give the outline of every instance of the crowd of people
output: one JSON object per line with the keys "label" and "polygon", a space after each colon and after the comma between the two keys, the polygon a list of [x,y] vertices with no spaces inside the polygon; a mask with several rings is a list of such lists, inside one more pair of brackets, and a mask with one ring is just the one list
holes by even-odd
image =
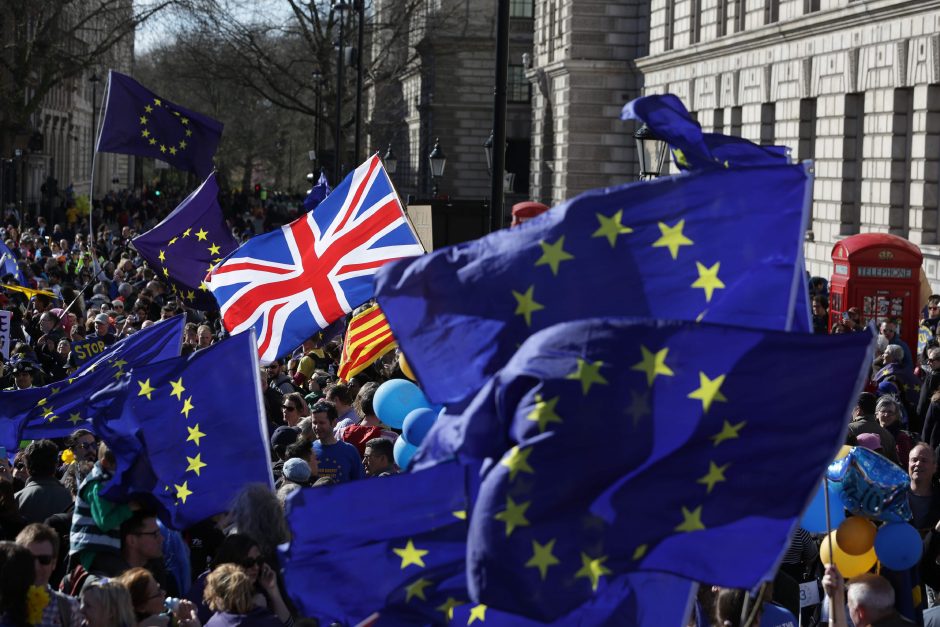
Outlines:
{"label": "crowd of people", "polygon": [[[273,490],[265,485],[246,485],[228,511],[183,531],[168,529],[145,503],[111,503],[99,492],[113,474],[115,461],[107,446],[88,430],[76,429],[67,440],[34,440],[10,459],[0,458],[0,625],[122,626],[143,625],[266,626],[316,624],[315,620],[297,615],[280,576],[276,546],[290,538],[283,511],[286,497],[297,489],[385,477],[398,472],[392,447],[399,433],[380,422],[372,405],[377,388],[386,379],[402,376],[394,351],[348,381],[336,379],[342,338],[319,335],[309,339],[289,358],[265,366],[261,373],[263,403],[271,446]],[[96,209],[94,242],[87,236],[87,222],[73,213],[52,224],[8,209],[0,222],[0,239],[14,255],[19,272],[0,276],[0,283],[50,292],[35,295],[0,289],[0,308],[12,312],[11,339],[0,388],[22,390],[62,380],[81,366],[72,344],[94,338],[108,345],[178,314],[186,315],[182,354],[202,350],[226,335],[217,312],[192,310],[143,262],[129,241],[158,223],[167,207],[126,195],[110,195]],[[832,595],[847,591],[848,613],[834,611],[836,621],[857,625],[940,624],[940,610],[930,609],[940,584],[940,487],[935,478],[940,437],[940,347],[935,342],[916,353],[899,338],[895,321],[882,321],[868,389],[859,397],[845,443],[872,449],[909,472],[913,524],[924,534],[924,556],[918,571],[925,613],[904,618],[894,610],[898,591],[877,573],[852,579],[847,586],[837,571],[819,564],[818,538],[798,528],[774,585],[758,596],[701,585],[693,619],[700,625],[746,625],[782,608],[778,624],[802,613],[805,622],[818,619],[818,608],[800,608],[798,583],[819,580]],[[249,206],[228,208],[234,236],[240,241],[290,219],[299,208],[287,205],[268,212]],[[864,323],[855,307],[830,326],[823,284],[811,283],[814,330],[837,334],[861,330]],[[930,297],[923,322],[935,336],[940,314],[940,296]]]}

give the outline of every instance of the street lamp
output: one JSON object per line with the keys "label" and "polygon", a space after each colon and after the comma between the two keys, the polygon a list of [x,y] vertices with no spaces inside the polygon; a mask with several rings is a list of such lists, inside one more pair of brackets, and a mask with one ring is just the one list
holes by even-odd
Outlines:
{"label": "street lamp", "polygon": [[640,180],[656,178],[661,175],[665,160],[667,143],[659,138],[644,122],[634,133],[634,138],[636,142],[640,171]]}
{"label": "street lamp", "polygon": [[315,117],[314,140],[314,146],[313,157],[315,171],[319,169],[319,158],[321,153],[320,142],[321,114],[321,92],[323,74],[317,69],[312,71],[312,78],[314,82],[315,90]]}
{"label": "street lamp", "polygon": [[431,152],[428,157],[432,179],[434,183],[433,196],[437,198],[438,192],[438,179],[443,176],[446,163],[446,157],[439,143],[439,138],[435,138],[435,143]]}
{"label": "street lamp", "polygon": [[94,209],[94,202],[93,193],[94,189],[95,151],[95,145],[97,141],[97,117],[96,113],[97,103],[97,86],[100,81],[99,76],[94,71],[88,80],[92,85],[92,125],[91,158],[89,178],[89,223],[90,245],[94,243],[93,217]]}
{"label": "street lamp", "polygon": [[391,143],[389,143],[386,153],[383,155],[382,160],[386,170],[389,175],[394,175],[397,170],[397,159],[392,149]]}
{"label": "street lamp", "polygon": [[494,131],[491,130],[489,137],[484,142],[483,146],[485,153],[488,173],[492,174],[493,147],[494,143]]}

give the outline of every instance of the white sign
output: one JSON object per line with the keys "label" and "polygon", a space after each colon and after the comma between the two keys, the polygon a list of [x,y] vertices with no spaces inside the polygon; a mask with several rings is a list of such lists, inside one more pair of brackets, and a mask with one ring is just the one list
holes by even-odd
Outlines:
{"label": "white sign", "polygon": [[800,608],[802,608],[818,604],[820,603],[819,583],[815,580],[806,582],[800,584]]}
{"label": "white sign", "polygon": [[2,354],[4,359],[9,359],[10,343],[10,333],[12,321],[12,311],[0,310],[0,354]]}

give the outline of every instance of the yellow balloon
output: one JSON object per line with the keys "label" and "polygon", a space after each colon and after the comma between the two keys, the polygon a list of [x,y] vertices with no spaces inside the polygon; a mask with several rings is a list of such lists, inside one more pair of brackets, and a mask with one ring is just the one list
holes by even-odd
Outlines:
{"label": "yellow balloon", "polygon": [[853,447],[847,445],[843,445],[838,453],[834,459],[837,460],[841,459],[847,456]]}
{"label": "yellow balloon", "polygon": [[853,516],[846,519],[841,523],[836,531],[836,545],[846,553],[853,556],[860,556],[871,550],[874,545],[877,529],[871,521],[861,516]]}
{"label": "yellow balloon", "polygon": [[402,372],[409,380],[415,381],[416,379],[414,374],[403,353],[399,352],[399,365]]}
{"label": "yellow balloon", "polygon": [[[820,559],[825,565],[834,563],[845,578],[852,578],[869,571],[875,563],[877,558],[873,547],[862,555],[851,555],[840,548],[836,539],[837,530],[833,530],[823,541],[820,547]],[[830,551],[830,543],[835,547],[834,553]]]}

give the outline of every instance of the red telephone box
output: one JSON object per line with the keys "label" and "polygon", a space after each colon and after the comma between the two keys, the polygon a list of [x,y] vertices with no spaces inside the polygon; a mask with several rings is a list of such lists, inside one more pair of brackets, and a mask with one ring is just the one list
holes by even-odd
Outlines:
{"label": "red telephone box", "polygon": [[923,255],[917,246],[898,236],[881,233],[864,233],[848,237],[835,244],[832,253],[834,269],[830,284],[830,325],[841,318],[841,313],[854,306],[858,308],[863,326],[872,320],[878,325],[889,319],[897,322],[899,336],[915,351],[920,313],[920,277]]}

